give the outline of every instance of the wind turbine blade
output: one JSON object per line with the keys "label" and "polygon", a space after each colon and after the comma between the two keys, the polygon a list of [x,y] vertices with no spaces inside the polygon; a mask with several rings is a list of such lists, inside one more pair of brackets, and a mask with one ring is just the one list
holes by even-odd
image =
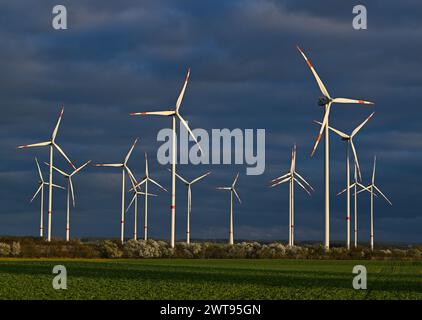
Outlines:
{"label": "wind turbine blade", "polygon": [[289,177],[275,183],[271,185],[270,186],[270,187],[274,187],[280,184],[284,183],[288,181],[290,181],[291,177],[289,175]]}
{"label": "wind turbine blade", "polygon": [[37,167],[38,171],[41,182],[44,182],[43,176],[37,159],[35,156],[35,160]]}
{"label": "wind turbine blade", "polygon": [[[329,125],[329,129],[334,132],[340,136],[345,139],[350,139],[350,136],[343,132],[330,126]],[[314,120],[314,122],[320,125],[322,125],[322,123],[318,121]]]}
{"label": "wind turbine blade", "polygon": [[130,191],[135,190],[147,181],[147,178],[145,178],[140,182],[135,185],[135,186],[128,190]]}
{"label": "wind turbine blade", "polygon": [[64,108],[62,108],[61,112],[56,125],[53,131],[52,136],[52,142],[54,142],[59,128],[62,117],[64,112]]}
{"label": "wind turbine blade", "polygon": [[30,201],[31,202],[34,200],[37,195],[41,190],[43,186],[43,184],[40,184],[40,185],[37,190],[33,196]]}
{"label": "wind turbine blade", "polygon": [[239,202],[240,203],[242,203],[240,198],[236,190],[233,188],[233,191]]}
{"label": "wind turbine blade", "polygon": [[[358,186],[364,189],[367,188],[365,186],[358,182],[356,182],[357,186]],[[353,185],[354,185],[354,184],[353,183]],[[369,186],[368,185],[368,187],[369,187]]]}
{"label": "wind turbine blade", "polygon": [[295,169],[295,148],[292,148],[292,151],[291,156],[292,154],[291,160],[290,173],[293,173]]}
{"label": "wind turbine blade", "polygon": [[295,171],[294,174],[298,176],[298,178],[302,180],[302,182],[306,184],[313,192],[314,190],[314,188],[302,177],[299,173]]}
{"label": "wind turbine blade", "polygon": [[352,99],[346,98],[335,98],[331,101],[334,103],[351,104],[363,104],[372,105],[375,103],[367,101],[363,100]]}
{"label": "wind turbine blade", "polygon": [[311,71],[313,74],[318,84],[320,90],[323,94],[325,96],[329,98],[330,98],[330,96],[322,81],[318,75],[310,60],[307,57],[302,49],[298,46],[297,47],[297,48],[302,55]]}
{"label": "wind turbine blade", "polygon": [[100,167],[116,167],[120,168],[124,166],[124,164],[95,164],[95,166]]}
{"label": "wind turbine blade", "polygon": [[328,122],[330,110],[331,105],[331,101],[328,105],[326,110],[325,113],[322,124],[314,146],[311,154],[311,158],[313,156],[315,152],[321,138],[326,125]]}
{"label": "wind turbine blade", "polygon": [[[54,184],[52,184],[52,188],[53,187],[60,189],[65,190],[65,188],[61,186]],[[49,183],[45,183],[45,185],[49,185]]]}
{"label": "wind turbine blade", "polygon": [[168,192],[167,189],[162,186],[157,182],[151,178],[147,178],[148,180],[160,188],[166,192]]}
{"label": "wind turbine blade", "polygon": [[376,155],[374,158],[373,170],[372,177],[372,184],[376,183],[375,182],[376,165]]}
{"label": "wind turbine blade", "polygon": [[367,118],[358,126],[352,131],[351,135],[352,139],[361,129],[373,116],[375,112],[373,112],[373,114],[372,112],[368,118]]}
{"label": "wind turbine blade", "polygon": [[88,161],[84,164],[78,168],[72,173],[69,175],[72,176],[79,172],[80,171],[90,163],[91,163],[91,160]]}
{"label": "wind turbine blade", "polygon": [[133,196],[131,201],[126,209],[125,213],[126,212],[130,209],[130,208],[132,204],[137,196],[136,192]]}
{"label": "wind turbine blade", "polygon": [[204,174],[199,177],[195,178],[197,179],[192,180],[191,184],[192,184],[199,181],[200,180],[204,178],[210,174],[211,174],[211,171],[208,172]]}
{"label": "wind turbine blade", "polygon": [[[145,192],[141,191],[136,191],[136,194],[141,195],[145,195]],[[146,195],[150,196],[154,196],[157,197],[157,195],[152,193],[147,193]]]}
{"label": "wind turbine blade", "polygon": [[173,111],[161,111],[143,112],[138,112],[130,113],[131,116],[145,116],[149,115],[164,116],[170,116],[175,114],[175,111],[171,110]]}
{"label": "wind turbine blade", "polygon": [[390,205],[392,205],[391,201],[387,198],[381,190],[375,185],[374,186],[374,187],[381,195]]}
{"label": "wind turbine blade", "polygon": [[130,181],[132,185],[132,188],[129,189],[128,192],[135,190],[136,188],[137,181],[133,181],[135,180],[131,177],[130,176]]}
{"label": "wind turbine blade", "polygon": [[73,169],[77,169],[76,168],[71,161],[60,147],[60,146],[55,143],[53,143],[54,147],[58,150],[65,159],[71,166]]}
{"label": "wind turbine blade", "polygon": [[145,176],[148,177],[149,175],[148,161],[148,157],[146,151],[145,154]]}
{"label": "wind turbine blade", "polygon": [[186,76],[184,84],[178,98],[176,102],[176,111],[178,111],[180,107],[181,103],[183,99],[187,84],[189,79],[190,73],[190,68],[189,68]]}
{"label": "wind turbine blade", "polygon": [[269,182],[272,183],[285,178],[292,175],[291,174],[290,172],[288,173],[287,173],[274,179]]}
{"label": "wind turbine blade", "polygon": [[51,141],[48,141],[44,142],[36,143],[27,145],[23,145],[16,147],[19,149],[25,148],[40,147],[51,145],[52,142]]}
{"label": "wind turbine blade", "polygon": [[128,164],[127,163],[130,157],[137,142],[139,138],[136,138],[134,142],[129,150],[129,151],[126,156],[124,162],[124,164]]}
{"label": "wind turbine blade", "polygon": [[[370,187],[372,186],[370,185],[369,185],[366,187],[363,185],[359,183],[357,183],[357,187],[358,186],[362,189],[358,191],[357,194],[358,194],[364,191],[371,193]],[[373,193],[375,197],[377,197],[379,196],[375,193]]]}
{"label": "wind turbine blade", "polygon": [[[182,181],[184,183],[188,185],[189,185],[189,182],[177,173],[175,173],[176,177]],[[168,168],[166,169],[170,172],[172,172],[172,170]]]}
{"label": "wind turbine blade", "polygon": [[[370,193],[371,193],[370,187],[371,189],[372,184],[368,185],[369,186],[364,186],[360,184],[357,185],[360,186],[362,189],[357,192],[357,194],[362,193],[360,192],[366,191]],[[375,196],[375,193],[374,194]]]}
{"label": "wind turbine blade", "polygon": [[200,151],[201,151],[201,153],[203,152],[201,147],[193,133],[189,127],[186,121],[182,118],[180,114],[177,114],[177,116],[181,122],[188,131],[191,136],[198,146]]}
{"label": "wind turbine blade", "polygon": [[[70,177],[68,176],[70,175],[60,169],[56,167],[54,165],[52,166],[53,170],[57,171],[57,172],[66,177]],[[44,162],[45,165],[49,166],[51,165],[47,162]]]}
{"label": "wind turbine blade", "polygon": [[134,184],[136,183],[136,179],[131,170],[128,166],[125,165],[124,167],[133,185]]}
{"label": "wind turbine blade", "polygon": [[69,182],[71,194],[73,207],[75,207],[75,201],[74,190],[72,180],[70,176],[69,178]]}
{"label": "wind turbine blade", "polygon": [[353,140],[350,140],[350,145],[354,156],[355,162],[357,169],[360,182],[361,180],[362,182],[362,179],[360,167],[358,158],[357,153],[355,147],[353,143]]}
{"label": "wind turbine blade", "polygon": [[[347,188],[344,189],[338,193],[337,194],[338,197],[340,195],[347,191]],[[354,183],[350,185],[349,188],[350,189],[352,189],[355,185],[357,183]],[[361,187],[366,188],[364,186]]]}
{"label": "wind turbine blade", "polygon": [[232,187],[233,189],[236,184],[239,176],[239,173],[237,173],[237,174],[232,185]]}
{"label": "wind turbine blade", "polygon": [[215,189],[222,190],[231,190],[231,187],[218,187]]}
{"label": "wind turbine blade", "polygon": [[298,183],[300,187],[301,186],[310,196],[311,194],[301,182],[295,177],[293,177],[294,181]]}

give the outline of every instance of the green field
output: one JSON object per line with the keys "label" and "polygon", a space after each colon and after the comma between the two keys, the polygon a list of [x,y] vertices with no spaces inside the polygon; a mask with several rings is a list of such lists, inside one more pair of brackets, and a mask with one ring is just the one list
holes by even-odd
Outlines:
{"label": "green field", "polygon": [[[0,299],[417,299],[422,300],[422,262],[384,261],[341,261],[327,260],[323,261],[301,260],[174,260],[160,259],[152,260],[45,260],[1,259],[0,264]],[[68,276],[68,290],[54,290],[52,286],[52,267],[57,264],[66,265]],[[368,290],[356,290],[352,288],[353,266],[359,264],[366,265],[368,272]]]}

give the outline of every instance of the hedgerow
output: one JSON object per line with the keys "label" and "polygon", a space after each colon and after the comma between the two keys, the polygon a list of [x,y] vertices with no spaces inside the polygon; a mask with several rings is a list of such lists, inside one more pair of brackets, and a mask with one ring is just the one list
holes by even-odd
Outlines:
{"label": "hedgerow", "polygon": [[322,245],[306,245],[290,247],[280,242],[266,243],[261,243],[254,241],[245,241],[231,245],[213,242],[196,242],[188,244],[184,242],[176,243],[175,248],[171,248],[168,242],[152,240],[129,240],[121,244],[118,240],[90,241],[73,240],[68,243],[60,239],[55,239],[50,242],[37,238],[25,237],[26,238],[11,237],[9,238],[0,238],[0,257],[49,258],[109,258],[113,259],[126,258],[176,258],[199,259],[318,259],[355,260],[421,260],[421,247],[417,246],[405,248],[384,247],[371,251],[369,247],[362,247],[347,249],[343,247],[335,247],[326,251]]}

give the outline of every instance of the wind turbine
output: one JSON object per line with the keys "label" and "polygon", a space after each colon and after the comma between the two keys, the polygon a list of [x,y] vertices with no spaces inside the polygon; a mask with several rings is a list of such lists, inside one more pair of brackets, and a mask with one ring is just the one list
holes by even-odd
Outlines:
{"label": "wind turbine", "polygon": [[307,57],[301,48],[297,47],[297,48],[305,60],[313,75],[316,80],[323,97],[319,98],[318,103],[319,106],[324,106],[324,116],[321,127],[312,151],[311,156],[314,154],[322,135],[325,129],[325,248],[328,250],[330,246],[330,206],[329,165],[329,130],[327,129],[329,125],[329,116],[332,103],[336,103],[373,104],[373,103],[368,101],[345,98],[332,98],[314,68],[311,62]]}
{"label": "wind turbine", "polygon": [[392,203],[382,192],[376,185],[375,182],[376,162],[376,157],[375,155],[374,160],[372,179],[371,184],[367,186],[362,190],[361,190],[357,193],[359,193],[365,190],[369,190],[371,195],[371,206],[370,227],[370,244],[372,252],[374,248],[374,212],[373,214],[374,208],[374,198],[375,192],[374,194],[374,189],[391,205],[393,204]]}
{"label": "wind turbine", "polygon": [[193,184],[204,178],[210,174],[212,173],[210,171],[196,178],[189,182],[184,178],[181,176],[177,174],[176,175],[186,186],[188,191],[187,202],[187,234],[186,239],[187,244],[190,244],[190,223],[191,205],[192,197],[191,188]]}
{"label": "wind turbine", "polygon": [[[130,208],[131,206],[134,202],[134,240],[138,239],[137,229],[138,225],[138,214],[137,210],[138,206],[138,195],[145,195],[145,199],[147,199],[147,195],[156,196],[158,195],[142,192],[140,189],[139,191],[137,185],[136,187],[137,181],[132,178],[130,180],[133,187],[128,191],[133,191],[133,197],[126,210],[126,213]],[[143,239],[147,241],[147,238]]]}
{"label": "wind turbine", "polygon": [[294,246],[294,217],[295,219],[294,212],[294,182],[298,183],[309,195],[311,195],[310,191],[303,185],[305,185],[312,191],[314,190],[310,184],[299,174],[296,171],[296,145],[293,146],[292,153],[291,164],[289,172],[281,176],[271,180],[272,185],[269,186],[272,187],[288,182],[289,182],[289,246]]}
{"label": "wind turbine", "polygon": [[[71,193],[73,207],[75,207],[74,186],[73,188],[72,178],[74,175],[80,171],[92,161],[90,160],[69,174],[54,166],[53,165],[53,169],[59,173],[63,176],[64,176],[67,181],[67,199],[66,220],[66,241],[68,242],[70,239],[70,195]],[[45,164],[49,166],[49,163],[45,163]]]}
{"label": "wind turbine", "polygon": [[33,144],[18,146],[18,149],[24,148],[41,147],[49,146],[50,152],[50,157],[49,164],[50,162],[49,171],[49,182],[48,187],[49,185],[48,209],[48,234],[47,241],[50,242],[51,240],[51,231],[52,209],[52,199],[53,175],[52,171],[53,161],[53,149],[55,148],[66,160],[75,170],[76,168],[60,147],[55,141],[60,124],[63,114],[65,108],[62,108],[59,118],[51,136],[51,140],[43,142]]}
{"label": "wind turbine", "polygon": [[149,115],[166,116],[172,117],[172,182],[171,209],[171,247],[174,248],[175,244],[175,210],[176,174],[176,117],[182,123],[198,146],[199,149],[202,153],[202,150],[196,138],[186,122],[180,114],[179,111],[189,78],[190,72],[189,68],[187,74],[183,87],[176,102],[175,108],[169,111],[138,112],[132,113],[129,115],[134,116],[145,116]]}
{"label": "wind turbine", "polygon": [[234,193],[237,198],[240,204],[241,200],[235,188],[235,186],[239,176],[238,172],[231,186],[229,187],[217,187],[217,189],[222,190],[226,190],[230,191],[230,225],[229,240],[229,244],[232,245],[234,244],[233,215],[233,195]]}
{"label": "wind turbine", "polygon": [[360,183],[359,184],[358,177],[358,172],[356,162],[354,165],[354,183],[349,186],[349,188],[346,188],[336,195],[340,195],[345,192],[349,189],[349,190],[353,188],[354,190],[354,245],[355,249],[357,247],[358,239],[358,211],[357,188],[358,186],[364,190],[371,192],[368,190],[366,190],[366,187]]}
{"label": "wind turbine", "polygon": [[[44,201],[44,187],[45,185],[49,185],[49,183],[45,182],[37,159],[36,157],[35,160],[37,167],[40,181],[39,179],[38,185],[40,185],[31,199],[30,202],[32,202],[38,194],[40,192],[41,192],[40,197],[40,237],[43,238],[44,221],[43,223],[44,217],[43,219],[44,207],[43,205]],[[64,189],[63,187],[53,184],[53,187]]]}
{"label": "wind turbine", "polygon": [[[349,155],[350,149],[352,150],[360,181],[362,181],[358,158],[355,147],[353,143],[353,138],[372,117],[374,115],[374,111],[373,113],[354,129],[350,135],[347,134],[330,126],[329,125],[329,129],[334,132],[342,138],[342,140],[347,142],[346,149],[346,178],[347,182],[346,187],[347,194],[346,201],[347,213],[346,217],[347,227],[347,249],[350,249],[350,159]],[[315,121],[317,123],[321,125],[321,122]]]}
{"label": "wind turbine", "polygon": [[121,198],[122,196],[121,207],[121,241],[123,244],[124,240],[124,229],[125,207],[125,173],[127,173],[130,178],[131,179],[135,179],[130,169],[127,165],[127,163],[138,140],[138,138],[137,137],[128,152],[123,162],[123,163],[101,164],[97,164],[94,166],[103,167],[109,167],[122,168],[122,191]]}
{"label": "wind turbine", "polygon": [[135,179],[135,184],[129,191],[135,190],[138,187],[144,184],[145,184],[145,201],[144,222],[144,240],[148,240],[148,186],[148,182],[150,182],[154,184],[166,192],[167,192],[167,189],[166,189],[153,179],[149,177],[148,160],[147,154],[145,151],[145,175],[141,182],[137,183]]}

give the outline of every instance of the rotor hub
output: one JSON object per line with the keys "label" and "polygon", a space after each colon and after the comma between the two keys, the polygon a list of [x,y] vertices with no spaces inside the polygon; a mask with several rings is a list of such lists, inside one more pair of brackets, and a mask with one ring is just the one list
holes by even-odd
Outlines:
{"label": "rotor hub", "polygon": [[331,100],[331,99],[325,96],[321,97],[318,100],[318,105],[320,106],[324,106],[328,104]]}

